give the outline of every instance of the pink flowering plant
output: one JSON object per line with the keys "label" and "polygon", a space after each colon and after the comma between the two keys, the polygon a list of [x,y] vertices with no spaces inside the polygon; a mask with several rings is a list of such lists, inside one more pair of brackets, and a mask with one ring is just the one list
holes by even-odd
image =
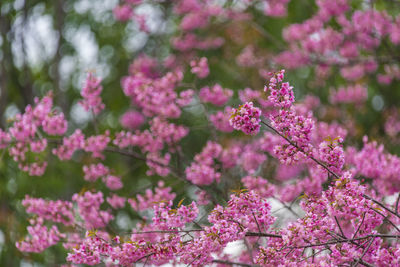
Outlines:
{"label": "pink flowering plant", "polygon": [[[157,1],[123,0],[106,13],[114,20],[111,28],[124,27],[127,36],[133,27],[138,35],[148,38],[141,53],[130,57],[131,63],[124,65],[123,73],[114,74],[111,62],[108,71],[81,71],[78,93],[74,93],[71,106],[65,105],[61,90],[38,92],[30,104],[10,115],[0,132],[1,172],[7,181],[4,191],[15,192],[11,205],[16,208],[5,217],[8,231],[1,231],[19,259],[48,266],[237,266],[400,266],[400,170],[399,143],[400,119],[397,94],[394,81],[399,80],[400,6],[391,0],[372,1],[328,0],[306,1],[310,6],[306,17],[294,24],[290,18],[298,4],[288,0],[236,1],[205,1],[199,0]],[[143,11],[146,7],[161,12],[164,23],[157,26]],[[120,51],[111,49],[115,56],[113,64],[117,63]]]}

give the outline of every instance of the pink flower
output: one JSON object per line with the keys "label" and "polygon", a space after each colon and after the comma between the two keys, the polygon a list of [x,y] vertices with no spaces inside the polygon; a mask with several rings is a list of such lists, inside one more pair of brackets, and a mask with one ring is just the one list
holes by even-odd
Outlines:
{"label": "pink flower", "polygon": [[144,122],[145,120],[144,116],[139,112],[132,110],[126,112],[121,116],[120,121],[121,125],[125,128],[132,130],[139,128]]}
{"label": "pink flower", "polygon": [[233,91],[229,89],[222,88],[222,86],[218,84],[216,84],[211,88],[207,86],[200,89],[199,98],[204,102],[209,102],[215,105],[220,106],[224,105],[231,98],[233,94]]}
{"label": "pink flower", "polygon": [[83,99],[80,103],[84,108],[87,111],[91,111],[96,115],[100,113],[100,111],[104,109],[105,107],[100,96],[101,92],[102,92],[101,79],[94,76],[93,73],[89,72],[83,88],[81,92],[81,97],[82,95]]}
{"label": "pink flower", "polygon": [[133,12],[132,9],[129,5],[125,4],[125,5],[116,6],[113,10],[113,13],[116,19],[120,21],[126,21],[131,20],[129,19],[133,16]]}
{"label": "pink flower", "polygon": [[257,107],[253,107],[253,102],[247,102],[242,105],[237,109],[233,108],[231,118],[230,123],[234,129],[243,131],[246,134],[256,135],[259,132],[261,119],[260,118],[261,114],[261,110]]}
{"label": "pink flower", "polygon": [[197,60],[192,60],[190,63],[191,69],[192,67],[191,72],[197,75],[197,77],[201,78],[201,79],[206,77],[208,76],[210,71],[209,72],[208,62],[207,58],[203,57],[200,60],[196,61]]}

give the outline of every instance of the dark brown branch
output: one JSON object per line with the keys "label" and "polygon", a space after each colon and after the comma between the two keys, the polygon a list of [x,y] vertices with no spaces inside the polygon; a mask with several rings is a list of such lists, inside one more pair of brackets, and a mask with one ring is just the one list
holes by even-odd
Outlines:
{"label": "dark brown branch", "polygon": [[391,224],[399,233],[400,231],[400,229],[386,216],[377,210],[373,209],[371,210],[373,210],[384,218],[384,220],[385,220]]}
{"label": "dark brown branch", "polygon": [[227,264],[233,266],[235,265],[240,266],[248,267],[252,267],[255,265],[252,265],[244,263],[234,262],[223,260],[215,260],[211,261],[214,263],[218,263]]}
{"label": "dark brown branch", "polygon": [[355,267],[356,267],[361,260],[362,262],[362,259],[367,252],[370,247],[372,244],[375,238],[372,238],[367,247],[365,248],[367,249],[364,249],[363,253],[357,261],[356,260]]}
{"label": "dark brown branch", "polygon": [[252,232],[248,232],[247,231],[246,236],[252,236],[267,237],[278,238],[282,238],[282,236],[277,234],[263,233]]}
{"label": "dark brown branch", "polygon": [[380,202],[372,198],[367,195],[363,194],[363,197],[369,200],[370,200],[384,209],[397,217],[400,218],[400,215],[388,208],[383,204]]}
{"label": "dark brown branch", "polygon": [[399,192],[396,202],[395,209],[395,213],[398,214],[398,210],[400,198],[400,192]]}
{"label": "dark brown branch", "polygon": [[345,236],[343,231],[336,216],[334,216],[336,222],[341,233],[341,235],[345,238],[347,237]]}
{"label": "dark brown branch", "polygon": [[353,238],[355,238],[361,227],[364,221],[366,213],[364,211],[363,215],[362,220],[353,236]]}
{"label": "dark brown branch", "polygon": [[400,235],[379,234],[378,234],[374,235],[368,235],[363,237],[348,239],[342,239],[338,240],[338,239],[321,243],[319,244],[312,244],[300,246],[290,247],[287,248],[292,248],[296,249],[305,248],[317,247],[321,246],[332,245],[340,243],[345,243],[355,241],[363,240],[371,238],[378,238],[376,237],[383,238],[393,238],[397,239],[400,238]]}

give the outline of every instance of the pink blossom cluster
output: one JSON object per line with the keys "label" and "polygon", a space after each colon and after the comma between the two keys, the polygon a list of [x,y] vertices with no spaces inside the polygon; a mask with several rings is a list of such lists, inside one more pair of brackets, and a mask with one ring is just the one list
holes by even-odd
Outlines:
{"label": "pink blossom cluster", "polygon": [[386,134],[392,137],[396,137],[400,131],[400,121],[398,112],[394,109],[389,111],[390,113],[390,115],[388,116],[384,125],[385,131]]}
{"label": "pink blossom cluster", "polygon": [[123,188],[123,183],[121,179],[121,177],[114,175],[109,175],[104,178],[103,177],[103,181],[107,187],[111,190],[118,190],[122,188]]}
{"label": "pink blossom cluster", "polygon": [[52,152],[55,156],[56,154],[60,160],[70,160],[73,154],[76,150],[83,149],[85,145],[85,137],[81,130],[77,129],[73,134],[68,137],[63,137],[63,142],[61,143],[63,144],[58,147],[53,149]]}
{"label": "pink blossom cluster", "polygon": [[171,188],[169,187],[165,187],[165,183],[163,181],[159,181],[156,188],[155,187],[154,192],[150,189],[146,189],[144,195],[138,194],[136,195],[136,199],[131,198],[127,200],[131,206],[133,210],[138,211],[143,211],[149,209],[153,207],[155,203],[168,202],[174,200],[176,196],[176,194],[171,192]]}
{"label": "pink blossom cluster", "polygon": [[122,149],[133,146],[138,146],[144,154],[146,152],[146,162],[149,168],[148,175],[159,174],[157,175],[165,176],[169,174],[170,172],[169,164],[171,156],[169,153],[162,153],[163,148],[167,148],[170,152],[174,152],[180,149],[179,142],[190,132],[187,128],[181,125],[177,125],[173,123],[170,123],[165,119],[161,117],[154,117],[149,123],[150,129],[142,131],[144,132],[136,131],[134,135],[130,132],[122,131],[116,134],[113,144]]}
{"label": "pink blossom cluster", "polygon": [[105,227],[113,218],[113,216],[110,212],[106,211],[100,210],[100,206],[104,201],[103,194],[102,192],[92,193],[88,191],[81,195],[79,194],[75,194],[72,196],[72,200],[77,203],[79,215],[80,215],[84,222],[84,227],[87,229],[93,229]]}
{"label": "pink blossom cluster", "polygon": [[269,81],[268,88],[266,85],[264,89],[265,92],[269,91],[268,100],[272,102],[274,106],[280,108],[284,109],[288,109],[292,106],[295,99],[292,86],[290,86],[288,82],[283,82],[285,70],[281,70],[273,75]]}
{"label": "pink blossom cluster", "polygon": [[26,252],[32,252],[39,253],[43,251],[49,247],[54,245],[58,243],[60,239],[66,237],[59,232],[58,228],[54,225],[50,228],[46,227],[43,223],[43,219],[41,218],[35,219],[37,220],[31,219],[30,222],[31,226],[28,226],[27,229],[30,236],[25,238],[23,241],[16,243],[16,247],[21,251]]}
{"label": "pink blossom cluster", "polygon": [[374,180],[372,181],[379,193],[389,195],[398,192],[400,188],[400,182],[397,175],[400,170],[400,159],[398,156],[384,152],[384,145],[379,145],[376,141],[368,142],[368,138],[364,136],[364,146],[360,151],[352,154],[349,154],[347,162],[355,166],[355,173]]}
{"label": "pink blossom cluster", "polygon": [[202,190],[198,190],[197,192],[196,190],[197,201],[195,201],[199,204],[197,205],[206,205],[210,203],[210,197],[208,193],[206,191]]}
{"label": "pink blossom cluster", "polygon": [[323,141],[328,137],[336,136],[340,136],[343,140],[347,137],[349,133],[348,129],[343,128],[343,126],[336,122],[328,123],[322,121],[318,121],[315,125],[314,132],[313,130],[312,136],[312,140],[314,144],[317,144]]}
{"label": "pink blossom cluster", "polygon": [[[371,248],[367,257],[363,258],[366,262],[376,264],[380,266],[379,262],[384,259],[378,256],[381,250],[386,251],[385,247],[381,245],[382,240],[378,237],[368,237],[377,233],[376,228],[383,223],[383,217],[386,212],[382,211],[382,216],[373,210],[380,208],[371,201],[364,198],[365,188],[351,178],[351,174],[347,172],[330,187],[327,191],[323,192],[321,197],[305,197],[301,204],[306,215],[281,230],[282,238],[270,239],[267,247],[262,247],[257,257],[257,263],[264,267],[279,264],[289,266],[298,263],[325,265],[330,264],[335,266],[348,263],[367,254],[363,252],[365,248],[356,241],[343,243],[334,241],[342,238],[347,239],[366,237],[365,241],[371,242]],[[325,243],[329,248],[329,253],[317,253],[312,259],[302,253],[306,247],[313,248],[317,252],[326,250]]]}
{"label": "pink blossom cluster", "polygon": [[330,96],[330,101],[332,104],[343,103],[349,103],[360,104],[364,103],[367,99],[368,95],[367,87],[357,84],[353,86],[349,86],[346,88],[341,87],[336,91],[331,91]]}
{"label": "pink blossom cluster", "polygon": [[172,43],[175,49],[182,51],[189,51],[195,49],[206,50],[220,47],[224,43],[224,39],[220,37],[208,37],[204,38],[196,32],[206,28],[210,25],[210,23],[212,18],[216,17],[226,19],[225,7],[219,4],[206,1],[191,0],[187,1],[180,0],[176,1],[176,5],[174,5],[173,12],[181,17],[179,28],[181,35],[172,39]]}
{"label": "pink blossom cluster", "polygon": [[248,189],[255,192],[257,194],[261,197],[264,198],[268,198],[273,196],[275,192],[275,186],[262,177],[248,176],[244,176],[241,180],[244,186]]}
{"label": "pink blossom cluster", "polygon": [[165,120],[159,117],[155,117],[149,122],[150,126],[150,129],[152,134],[163,142],[163,143],[172,148],[183,138],[189,133],[189,132],[188,128],[181,125],[177,125],[172,123],[169,123]]}
{"label": "pink blossom cluster", "polygon": [[[84,182],[94,182],[101,179],[108,188],[104,191],[82,191],[73,195],[71,201],[27,197],[21,202],[27,212],[34,215],[26,238],[15,244],[21,252],[40,252],[60,242],[69,250],[66,260],[72,264],[116,266],[152,265],[225,266],[400,266],[399,224],[400,216],[398,209],[400,185],[399,176],[400,157],[386,151],[382,144],[364,138],[364,146],[357,147],[361,129],[357,118],[370,115],[363,109],[338,110],[336,103],[365,104],[368,97],[367,82],[375,78],[382,84],[389,84],[400,77],[395,50],[400,42],[400,17],[395,10],[388,12],[385,8],[390,3],[358,3],[345,0],[317,0],[306,20],[286,27],[281,38],[275,39],[256,12],[263,10],[267,16],[286,16],[289,0],[227,1],[178,0],[169,2],[153,1],[145,4],[165,12],[165,21],[176,23],[176,29],[169,33],[172,54],[160,63],[159,58],[140,55],[130,64],[128,75],[121,80],[122,91],[130,100],[130,107],[122,107],[116,114],[126,111],[119,119],[124,130],[105,129],[108,121],[88,126],[86,130],[70,129],[72,135],[66,136],[68,125],[66,116],[55,107],[50,93],[10,121],[8,130],[0,130],[0,148],[7,150],[20,169],[32,175],[43,176],[51,152],[61,160],[82,165]],[[105,107],[101,95],[101,80],[90,73],[81,92],[83,108],[97,116]],[[142,0],[123,0],[112,10],[116,19],[123,22],[134,19],[151,43],[154,37],[147,27],[147,18],[135,10]],[[122,179],[111,168],[114,157],[108,157],[110,153],[130,160],[118,162],[117,171],[128,167],[137,170],[140,162],[147,166],[146,176],[133,181],[135,188],[125,188],[117,194],[108,191],[123,189]],[[231,89],[246,88],[238,92],[243,106],[221,110],[233,97],[234,91],[221,86],[229,75],[210,75],[209,61],[232,74],[239,84]],[[299,69],[293,79],[304,79],[303,88],[296,96],[306,95],[303,101],[296,104],[292,85],[284,81],[285,70],[269,74],[267,67],[282,66]],[[204,125],[195,125],[201,120],[212,132],[203,149],[191,159],[187,154],[186,141],[204,143],[195,132]],[[342,86],[328,94],[311,95],[308,87],[324,88],[331,75],[339,75]],[[397,109],[392,109],[384,128],[395,144],[398,128]],[[258,86],[260,77],[270,79],[263,93],[244,86]],[[381,124],[371,122],[371,136],[380,138]],[[195,110],[197,105],[211,110],[203,116],[185,109]],[[226,252],[227,247],[236,244],[242,246],[234,256]],[[199,88],[199,101],[189,108],[196,91],[188,88]],[[268,50],[258,46],[260,36],[268,41]],[[235,129],[252,136],[228,136]],[[237,66],[230,66],[225,59],[236,60],[240,73],[235,73]],[[262,122],[269,131],[258,135]],[[272,210],[270,203],[278,203],[282,208]],[[370,91],[382,90],[371,83]],[[156,46],[156,55],[165,53]],[[261,113],[270,120],[261,122]],[[385,106],[395,105],[385,98]],[[356,144],[343,148],[344,138],[347,144]],[[128,211],[125,206],[128,201],[132,209]],[[216,60],[212,55],[224,55]],[[330,105],[320,105],[329,99]],[[149,45],[143,51],[154,49]],[[211,52],[199,50],[218,49]]]}
{"label": "pink blossom cluster", "polygon": [[294,99],[293,88],[287,82],[283,82],[285,72],[283,70],[276,73],[271,77],[269,85],[265,87],[265,91],[271,92],[268,98],[278,110],[277,112],[270,114],[271,126],[278,132],[285,137],[290,137],[290,141],[285,144],[277,145],[274,148],[274,152],[280,160],[281,163],[290,164],[300,161],[310,156],[312,152],[311,138],[311,134],[314,126],[314,122],[310,114],[306,116],[301,115],[297,115],[293,105]]}
{"label": "pink blossom cluster", "polygon": [[86,152],[91,152],[93,157],[96,158],[104,159],[104,157],[103,153],[107,146],[110,142],[111,140],[110,136],[110,132],[108,130],[103,134],[95,135],[91,136],[86,139],[84,144],[83,149]]}
{"label": "pink blossom cluster", "polygon": [[181,125],[177,125],[169,122],[159,117],[154,117],[149,123],[151,128],[142,132],[136,131],[134,135],[129,132],[121,132],[117,134],[114,144],[121,148],[129,146],[136,146],[140,147],[143,152],[157,152],[163,149],[165,145],[170,151],[174,151],[178,146],[179,141],[183,138],[188,134],[188,129]]}
{"label": "pink blossom cluster", "polygon": [[125,4],[123,5],[117,6],[113,9],[113,13],[116,19],[120,21],[127,21],[131,19],[133,15],[133,11],[131,7],[129,5]]}
{"label": "pink blossom cluster", "polygon": [[210,72],[209,69],[208,65],[208,61],[206,57],[203,57],[198,60],[192,60],[190,63],[191,68],[191,72],[195,74],[198,78],[202,79],[208,76]]}
{"label": "pink blossom cluster", "polygon": [[160,77],[161,74],[159,70],[159,64],[156,58],[151,57],[145,54],[139,54],[132,62],[129,67],[129,74],[133,76],[137,74],[141,73],[146,77],[155,78]]}
{"label": "pink blossom cluster", "polygon": [[123,91],[126,96],[131,97],[133,103],[142,109],[144,115],[149,117],[156,115],[168,118],[178,118],[181,113],[180,105],[178,103],[179,99],[175,89],[179,82],[183,79],[183,75],[181,71],[177,70],[176,71],[167,73],[167,74],[161,77],[153,77],[149,76],[145,73],[141,72],[133,74],[122,79],[122,85]]}
{"label": "pink blossom cluster", "polygon": [[12,138],[10,134],[5,131],[4,132],[1,128],[0,131],[0,149],[4,149],[7,148],[7,147],[12,140]]}
{"label": "pink blossom cluster", "polygon": [[344,140],[340,137],[338,137],[334,139],[329,138],[319,144],[319,151],[320,159],[324,162],[325,162],[329,169],[338,174],[340,174],[345,162],[344,156],[344,152],[342,147],[341,144]]}
{"label": "pink blossom cluster", "polygon": [[230,120],[231,125],[234,129],[243,131],[246,134],[254,135],[258,133],[260,129],[260,124],[261,120],[260,118],[261,114],[261,110],[258,108],[253,106],[253,102],[247,102],[242,105],[237,109],[233,108],[232,113]]}
{"label": "pink blossom cluster", "polygon": [[17,162],[20,169],[32,176],[42,176],[47,166],[47,162],[42,160],[35,159],[33,163],[29,158],[29,153],[39,154],[43,153],[48,145],[48,141],[43,136],[44,134],[52,136],[64,135],[67,130],[68,124],[64,117],[63,113],[59,112],[53,108],[53,97],[51,92],[41,99],[35,98],[35,104],[33,107],[29,105],[25,108],[25,113],[16,115],[11,126],[7,131],[1,131],[0,135],[2,147],[5,148],[9,147],[8,151],[10,156]]}
{"label": "pink blossom cluster", "polygon": [[80,103],[84,108],[87,111],[91,111],[95,115],[99,114],[105,107],[104,103],[102,103],[101,94],[103,88],[101,85],[101,79],[95,76],[94,75],[93,73],[89,72],[86,79],[84,86],[81,91],[81,95],[83,99]]}
{"label": "pink blossom cluster", "polygon": [[[81,242],[77,248],[73,248],[73,253],[69,253],[67,260],[77,264],[84,264],[95,265],[108,258],[122,266],[130,266],[141,259],[146,255],[150,255],[152,259],[151,262],[165,263],[167,260],[172,259],[175,254],[181,250],[182,241],[180,237],[176,235],[164,234],[167,236],[153,239],[153,243],[145,242],[141,233],[133,233],[130,239],[126,243],[119,235],[112,240],[102,232],[90,231],[86,233],[86,238]],[[160,203],[154,206],[154,215],[152,220],[151,229],[158,229],[158,231],[167,230],[171,229],[172,234],[175,229],[177,234],[179,229],[185,226],[185,224],[190,223],[197,217],[199,210],[194,202],[188,206],[180,205],[174,210],[171,203]]]}
{"label": "pink blossom cluster", "polygon": [[265,59],[263,58],[257,57],[257,55],[255,53],[255,47],[252,45],[247,45],[236,58],[236,63],[240,66],[245,67],[260,66]]}
{"label": "pink blossom cluster", "polygon": [[66,201],[56,200],[58,201],[45,200],[41,198],[33,198],[27,195],[26,195],[24,201],[23,199],[22,204],[25,208],[26,212],[30,213],[35,214],[41,218],[66,225],[71,225],[75,222],[73,210],[73,206],[72,202]]}
{"label": "pink blossom cluster", "polygon": [[[400,69],[398,65],[392,64],[385,64],[384,67],[384,73],[379,74],[377,75],[377,79],[379,83],[387,85],[391,83],[392,83],[393,80],[399,80],[400,78]],[[397,20],[400,21],[399,17]],[[400,30],[399,33],[400,35]]]}
{"label": "pink blossom cluster", "polygon": [[103,256],[109,254],[112,250],[111,245],[98,233],[96,234],[90,231],[86,232],[86,237],[81,244],[77,247],[72,249],[72,253],[68,253],[67,260],[76,264],[80,264],[95,265],[101,263]]}
{"label": "pink blossom cluster", "polygon": [[287,6],[290,1],[291,0],[265,0],[265,6],[264,11],[265,15],[271,16],[274,17],[283,17],[287,15]]}
{"label": "pink blossom cluster", "polygon": [[215,49],[220,47],[224,44],[225,40],[223,38],[219,37],[213,37],[201,38],[192,33],[189,33],[185,34],[181,35],[183,36],[177,37],[172,39],[172,44],[174,48],[183,52],[189,51],[194,49],[203,50]]}
{"label": "pink blossom cluster", "polygon": [[226,132],[228,133],[233,131],[233,129],[229,122],[230,117],[232,108],[230,107],[225,107],[224,111],[218,111],[217,113],[210,115],[209,119],[216,129],[222,132]]}
{"label": "pink blossom cluster", "polygon": [[229,89],[225,88],[218,84],[216,84],[211,88],[207,86],[200,89],[200,91],[199,96],[202,102],[208,103],[208,102],[213,104],[217,106],[221,106],[228,102],[231,97],[232,97],[233,93],[233,91]]}
{"label": "pink blossom cluster", "polygon": [[244,170],[249,174],[253,174],[258,170],[260,166],[266,162],[267,158],[267,156],[261,151],[259,151],[255,145],[249,145],[245,146],[241,154],[241,156],[239,160],[239,163],[243,169]]}
{"label": "pink blossom cluster", "polygon": [[[381,46],[386,46],[386,38],[396,45],[399,41],[399,19],[398,15],[392,16],[387,13],[386,10],[379,10],[372,6],[362,9],[350,10],[350,4],[348,0],[334,1],[317,1],[318,11],[311,17],[301,23],[288,26],[283,32],[283,36],[288,43],[288,49],[276,56],[275,61],[278,62],[288,68],[297,68],[303,66],[312,64],[317,68],[325,68],[324,73],[328,73],[333,66],[339,66],[341,76],[349,81],[355,81],[360,79],[369,73],[373,73],[377,71],[380,60],[375,58],[374,51]],[[381,83],[387,84],[391,82],[394,76],[387,74],[379,74],[378,79]],[[334,28],[328,23],[333,20],[340,26]]]}
{"label": "pink blossom cluster", "polygon": [[88,181],[93,182],[100,178],[105,176],[109,174],[110,171],[108,167],[105,166],[101,163],[97,163],[99,164],[84,165],[83,168],[84,175],[84,179]]}
{"label": "pink blossom cluster", "polygon": [[222,151],[222,147],[219,144],[209,141],[200,153],[195,156],[192,164],[185,169],[186,178],[193,183],[199,185],[208,185],[214,182],[219,182],[221,174],[218,170],[218,164],[216,164],[215,160],[218,159]]}
{"label": "pink blossom cluster", "polygon": [[132,110],[126,112],[121,116],[120,120],[120,124],[125,128],[130,130],[134,130],[140,127],[145,121],[145,119],[143,115],[139,112]]}
{"label": "pink blossom cluster", "polygon": [[267,231],[276,219],[270,215],[270,205],[253,192],[246,192],[235,195],[231,195],[228,205],[224,207],[217,205],[209,215],[207,220],[213,225],[204,227],[204,231],[200,232],[199,237],[195,239],[187,245],[185,249],[189,252],[182,255],[182,261],[186,264],[191,264],[194,266],[203,266],[213,261],[212,254],[220,251],[230,242],[242,239],[248,231],[256,231],[258,228]]}
{"label": "pink blossom cluster", "polygon": [[222,163],[223,170],[224,169],[229,169],[234,167],[239,164],[239,161],[242,155],[243,149],[243,147],[241,143],[233,143],[223,149],[219,159]]}
{"label": "pink blossom cluster", "polygon": [[171,159],[171,155],[168,153],[163,154],[165,155],[161,155],[158,153],[148,153],[146,156],[146,163],[149,168],[149,169],[146,173],[148,176],[157,174],[158,175],[163,177],[167,176],[170,172],[170,169],[169,164]]}
{"label": "pink blossom cluster", "polygon": [[115,19],[122,22],[130,20],[133,16],[134,15],[133,11],[133,7],[140,4],[143,1],[141,0],[123,0],[121,4],[114,7],[113,12]]}
{"label": "pink blossom cluster", "polygon": [[158,205],[154,205],[154,216],[152,219],[153,226],[157,229],[162,230],[166,230],[179,228],[183,228],[186,224],[194,221],[197,217],[199,213],[199,210],[195,202],[192,202],[189,206],[182,205],[176,208],[177,209],[172,209],[172,203],[171,200],[168,204],[163,202]]}
{"label": "pink blossom cluster", "polygon": [[239,98],[241,101],[242,102],[251,102],[255,103],[257,102],[263,107],[267,107],[271,106],[271,104],[267,99],[263,99],[263,95],[262,95],[261,91],[253,90],[250,88],[245,88],[244,90],[240,90],[239,93]]}
{"label": "pink blossom cluster", "polygon": [[110,204],[111,207],[115,209],[119,209],[124,207],[126,202],[126,198],[124,197],[119,196],[116,194],[112,194],[112,196],[106,198],[107,203]]}

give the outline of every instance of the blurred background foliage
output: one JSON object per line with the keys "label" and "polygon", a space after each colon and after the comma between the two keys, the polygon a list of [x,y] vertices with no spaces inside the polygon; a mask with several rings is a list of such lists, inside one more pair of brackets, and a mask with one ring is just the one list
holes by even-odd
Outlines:
{"label": "blurred background foliage", "polygon": [[[55,93],[55,104],[66,113],[70,124],[68,132],[81,127],[88,135],[95,132],[91,119],[77,103],[82,85],[88,71],[95,71],[96,75],[103,77],[103,101],[107,107],[97,120],[100,132],[110,129],[114,131],[120,130],[119,117],[130,107],[130,101],[121,90],[120,79],[128,73],[129,65],[137,55],[144,53],[161,60],[174,52],[169,38],[177,34],[179,19],[171,15],[172,1],[145,2],[139,9],[147,16],[150,33],[141,33],[134,22],[122,23],[116,22],[112,14],[113,7],[118,4],[118,0],[1,0],[0,5],[0,124],[3,129],[12,117],[34,101],[35,96],[41,97],[51,90]],[[82,177],[82,165],[94,160],[83,152],[75,155],[72,161],[62,162],[46,153],[49,163],[45,174],[41,177],[31,177],[19,170],[17,164],[9,158],[8,154],[2,151],[0,165],[0,266],[31,266],[57,266],[65,262],[65,250],[60,246],[52,247],[42,254],[23,254],[16,250],[15,242],[24,236],[28,218],[20,203],[26,194],[36,197],[45,197],[51,199],[69,199],[74,193],[85,189],[96,188],[108,192],[103,183],[87,184]],[[315,2],[308,0],[294,0],[289,3],[287,17],[281,18],[266,17],[258,8],[251,8],[252,21],[226,21],[204,30],[204,34],[221,35],[225,40],[224,45],[218,49],[198,52],[198,56],[206,56],[209,60],[211,73],[207,79],[196,82],[196,88],[217,83],[236,92],[247,87],[261,90],[266,82],[260,76],[257,69],[240,67],[236,63],[236,56],[249,44],[255,45],[266,59],[286,48],[282,35],[283,28],[311,17],[316,10]],[[400,98],[399,83],[393,83],[388,86],[379,85],[373,77],[366,77],[369,95],[367,104],[363,107],[343,106],[340,111],[348,115],[354,115],[358,138],[347,142],[360,142],[360,137],[365,134],[386,144],[387,149],[393,153],[400,153],[399,144],[384,137],[383,125],[385,110],[397,109]],[[332,106],[321,106],[328,103],[329,88],[344,85],[345,81],[338,75],[333,75],[326,81],[315,81],[312,66],[288,71],[288,79],[295,87],[296,98],[300,99],[306,94],[316,94],[322,101],[316,117],[329,121],[332,113],[339,111]],[[124,186],[120,194],[132,197],[157,183],[159,177],[147,177],[144,163],[121,155],[107,154],[105,164],[112,167],[123,178]],[[202,108],[195,106],[188,109],[176,122],[188,126],[192,133],[183,140],[184,159],[173,158],[173,164],[190,162],[194,154],[199,152],[212,133],[207,127],[208,123]],[[129,208],[117,215],[116,225],[128,229],[139,219]],[[180,199],[192,189],[182,182],[174,180],[166,180],[166,184],[172,186]],[[387,9],[390,13],[399,11],[399,5],[386,0],[376,2],[377,7]],[[389,44],[386,51],[395,51],[394,56],[399,56],[400,52]],[[185,81],[193,83],[193,75],[186,71]],[[366,1],[353,1],[356,9]],[[237,132],[229,136],[245,138]],[[215,111],[212,106],[205,105],[209,112]],[[225,137],[221,134],[219,141],[223,142]],[[237,98],[231,105],[240,103]]]}

